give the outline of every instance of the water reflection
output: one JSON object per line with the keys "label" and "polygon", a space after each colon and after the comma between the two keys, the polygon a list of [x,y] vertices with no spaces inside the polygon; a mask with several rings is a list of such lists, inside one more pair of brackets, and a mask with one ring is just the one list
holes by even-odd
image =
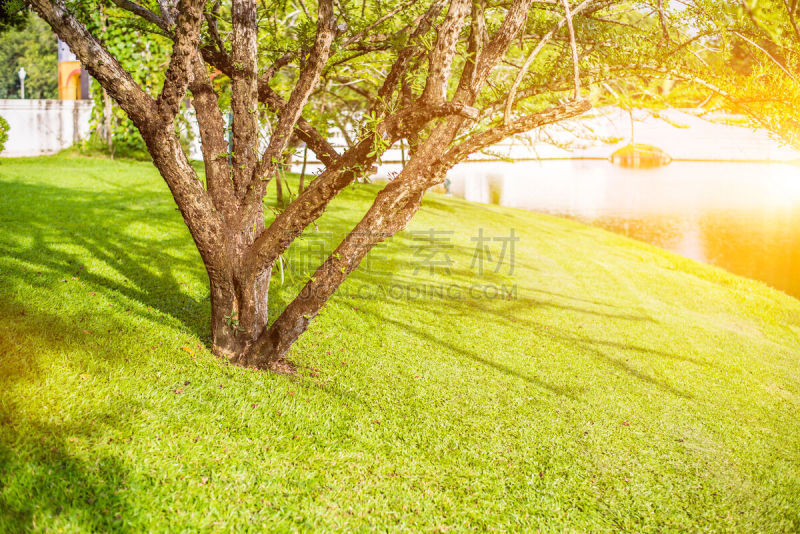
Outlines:
{"label": "water reflection", "polygon": [[789,164],[698,162],[674,162],[664,167],[648,170],[633,170],[621,168],[604,161],[564,161],[471,163],[458,166],[449,175],[452,194],[470,200],[532,210],[572,218],[668,249],[688,257],[717,265],[737,274],[761,280],[789,294],[800,298],[800,167]]}

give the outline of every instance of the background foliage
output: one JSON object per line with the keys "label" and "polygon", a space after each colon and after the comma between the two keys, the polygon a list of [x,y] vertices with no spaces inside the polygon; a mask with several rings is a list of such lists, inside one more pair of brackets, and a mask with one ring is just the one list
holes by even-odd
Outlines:
{"label": "background foliage", "polygon": [[37,16],[31,14],[26,16],[27,22],[20,27],[12,27],[0,36],[0,98],[20,98],[20,84],[18,72],[23,66],[27,74],[25,81],[25,97],[32,99],[54,99],[58,97],[57,90],[57,40],[49,26]]}

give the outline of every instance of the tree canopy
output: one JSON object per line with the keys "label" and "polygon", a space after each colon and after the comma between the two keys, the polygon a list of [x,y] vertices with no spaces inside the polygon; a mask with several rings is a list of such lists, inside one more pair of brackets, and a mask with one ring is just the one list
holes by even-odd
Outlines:
{"label": "tree canopy", "polygon": [[721,97],[723,105],[734,111],[751,116],[757,125],[771,130],[793,145],[800,146],[800,123],[796,117],[800,101],[800,29],[798,22],[800,6],[796,0],[740,0],[736,2],[709,1],[693,3],[689,8],[695,18],[704,22],[698,34],[698,40],[707,40],[706,46],[714,47],[714,60],[697,66],[698,76],[709,82],[706,87]]}
{"label": "tree canopy", "polygon": [[[463,159],[512,135],[580,115],[594,104],[615,103],[623,93],[646,99],[663,99],[661,80],[695,47],[680,42],[696,30],[657,1],[565,0],[294,0],[288,1],[116,0],[112,2],[31,0],[32,6],[55,30],[140,131],[154,163],[170,188],[204,262],[210,279],[213,351],[241,365],[281,368],[287,350],[371,248],[406,227],[428,189],[443,181],[448,170]],[[268,289],[273,265],[294,241],[325,211],[337,194],[356,180],[368,177],[386,150],[402,140],[411,148],[405,167],[378,194],[360,222],[309,278],[305,288],[283,310],[269,310]],[[268,186],[299,143],[304,143],[325,167],[281,212],[266,218],[262,204]],[[176,119],[187,97],[199,122],[206,181],[200,180],[181,148]],[[340,153],[327,141],[332,129],[341,129],[349,145]]]}

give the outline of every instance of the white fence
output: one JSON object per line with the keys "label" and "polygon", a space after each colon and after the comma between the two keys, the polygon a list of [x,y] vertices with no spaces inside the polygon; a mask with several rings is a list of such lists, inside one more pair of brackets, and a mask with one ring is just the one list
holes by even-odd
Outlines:
{"label": "white fence", "polygon": [[[786,161],[800,158],[800,152],[781,145],[763,131],[706,120],[693,114],[677,110],[670,110],[655,118],[650,112],[636,111],[635,142],[651,144],[664,150],[675,159]],[[40,100],[0,99],[0,114],[10,125],[9,138],[1,155],[11,157],[53,154],[88,136],[92,102],[88,100]],[[518,140],[510,140],[492,147],[492,152],[513,159],[608,158],[615,150],[631,141],[630,116],[615,108],[603,108],[571,121],[545,128],[546,135],[535,142],[535,148]],[[388,178],[402,169],[401,161],[408,158],[407,149],[404,155],[397,144],[383,156],[376,178]],[[192,110],[187,115],[189,129],[194,133],[189,152],[192,159],[202,159],[198,129]],[[320,171],[321,165],[309,150],[306,172],[312,174]],[[333,136],[328,140],[340,151],[346,149],[343,137]],[[302,167],[302,150],[293,159],[292,170],[298,172]],[[265,147],[269,137],[266,129],[262,134],[261,144]],[[476,154],[470,159],[493,158],[491,154]],[[530,134],[534,140],[540,134],[534,133]],[[602,139],[617,141],[609,144]],[[680,132],[675,124],[682,125]]]}
{"label": "white fence", "polygon": [[0,114],[9,124],[9,137],[4,150],[0,155],[9,157],[34,156],[52,154],[69,147],[88,136],[92,102],[88,100],[58,100],[0,99]]}

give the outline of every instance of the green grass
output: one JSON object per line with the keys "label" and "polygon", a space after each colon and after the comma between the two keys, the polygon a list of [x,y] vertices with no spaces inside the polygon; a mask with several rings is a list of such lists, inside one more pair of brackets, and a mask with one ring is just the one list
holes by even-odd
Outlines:
{"label": "green grass", "polygon": [[[208,353],[208,291],[204,268],[166,188],[150,164],[63,156],[0,162],[0,532],[35,531],[465,531],[739,531],[792,532],[800,528],[800,302],[764,286],[609,233],[564,220],[430,195],[410,230],[451,230],[451,272],[422,270],[414,277],[418,233],[405,232],[374,253],[370,266],[356,271],[289,354],[299,374],[282,376],[234,367]],[[328,251],[364,210],[376,186],[352,186],[287,255],[284,271],[274,273],[270,297],[277,306],[291,298],[311,272],[302,263],[322,242]],[[518,233],[514,274],[487,264],[483,276],[470,266],[479,228],[490,238]],[[462,298],[415,295],[423,287],[459,289]],[[470,294],[470,286],[511,290],[513,299]],[[500,242],[490,244],[496,263]]]}

